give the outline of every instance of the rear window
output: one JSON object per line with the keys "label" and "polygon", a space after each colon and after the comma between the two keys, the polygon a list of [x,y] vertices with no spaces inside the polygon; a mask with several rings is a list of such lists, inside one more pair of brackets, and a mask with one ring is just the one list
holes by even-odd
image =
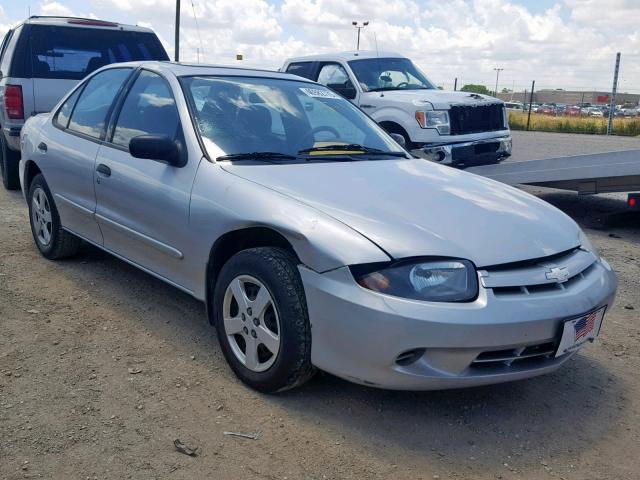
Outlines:
{"label": "rear window", "polygon": [[29,25],[20,41],[21,45],[15,52],[23,52],[14,58],[11,71],[11,76],[27,78],[81,79],[98,68],[111,63],[148,60],[169,60],[166,52],[155,34],[150,32],[138,32],[89,28]]}

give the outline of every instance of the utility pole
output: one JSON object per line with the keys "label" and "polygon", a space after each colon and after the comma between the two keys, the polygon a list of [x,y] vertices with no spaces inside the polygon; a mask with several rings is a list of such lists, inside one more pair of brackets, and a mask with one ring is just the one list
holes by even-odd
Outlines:
{"label": "utility pole", "polygon": [[174,53],[175,62],[179,62],[179,45],[180,23],[180,0],[176,0],[175,23],[175,30]]}
{"label": "utility pole", "polygon": [[532,83],[531,92],[530,96],[528,113],[527,126],[526,130],[529,131],[530,125],[531,113],[532,109],[533,97],[535,86],[535,79]]}
{"label": "utility pole", "polygon": [[455,77],[454,82],[454,91],[457,91],[457,79],[458,81],[457,77]]}
{"label": "utility pole", "polygon": [[361,26],[357,21],[353,21],[352,24],[357,30],[357,50],[359,50],[360,40],[360,31],[364,28],[369,25],[369,21],[364,21]]}
{"label": "utility pole", "polygon": [[496,71],[496,81],[494,95],[495,96],[497,97],[498,94],[497,89],[498,91],[498,86],[499,76],[500,72],[504,70],[504,68],[501,68],[497,67],[492,70]]}
{"label": "utility pole", "polygon": [[614,72],[614,76],[611,96],[609,108],[608,122],[607,131],[607,135],[612,135],[613,120],[615,104],[617,89],[618,78],[621,55],[619,51],[616,56],[616,60]]}

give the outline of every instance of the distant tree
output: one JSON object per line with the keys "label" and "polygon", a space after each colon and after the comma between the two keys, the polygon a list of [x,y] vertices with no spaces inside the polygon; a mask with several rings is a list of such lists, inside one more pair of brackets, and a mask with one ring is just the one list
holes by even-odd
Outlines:
{"label": "distant tree", "polygon": [[501,92],[502,93],[511,93],[512,91],[512,90],[507,88],[503,88]]}
{"label": "distant tree", "polygon": [[444,90],[444,87],[442,86],[437,86],[437,89],[440,90]]}
{"label": "distant tree", "polygon": [[490,92],[486,86],[477,84],[466,84],[460,89],[461,91],[475,93],[488,95],[491,93]]}

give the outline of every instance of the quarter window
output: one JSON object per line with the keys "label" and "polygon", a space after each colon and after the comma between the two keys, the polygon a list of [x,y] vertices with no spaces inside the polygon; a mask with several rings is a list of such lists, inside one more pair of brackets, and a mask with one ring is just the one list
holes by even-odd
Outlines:
{"label": "quarter window", "polygon": [[54,123],[60,127],[67,128],[69,123],[69,119],[72,112],[75,104],[82,90],[83,89],[79,88],[68,98],[60,108],[55,116]]}
{"label": "quarter window", "polygon": [[127,96],[117,121],[113,137],[113,143],[128,148],[131,138],[142,135],[165,135],[173,139],[177,137],[180,122],[176,104],[169,85],[162,77],[155,73],[143,69]]}
{"label": "quarter window", "polygon": [[313,62],[296,62],[298,63],[293,63],[288,66],[286,72],[292,74],[307,78],[312,80],[312,70]]}
{"label": "quarter window", "polygon": [[68,128],[73,131],[87,135],[96,138],[101,138],[104,129],[107,121],[107,117],[110,108],[121,87],[130,74],[131,69],[119,68],[102,71],[91,78],[82,93],[73,111]]}

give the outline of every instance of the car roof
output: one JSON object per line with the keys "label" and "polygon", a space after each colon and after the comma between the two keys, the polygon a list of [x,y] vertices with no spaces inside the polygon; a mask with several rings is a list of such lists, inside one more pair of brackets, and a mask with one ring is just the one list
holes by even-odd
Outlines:
{"label": "car roof", "polygon": [[295,80],[313,84],[317,83],[310,80],[296,75],[269,70],[243,67],[219,65],[201,64],[183,63],[167,61],[140,61],[136,62],[114,63],[101,68],[100,71],[111,68],[127,66],[134,68],[142,67],[162,73],[170,73],[177,77],[198,76],[208,76],[212,75],[223,76],[241,76],[250,77]]}
{"label": "car roof", "polygon": [[154,32],[151,29],[135,25],[123,24],[95,18],[72,17],[64,16],[31,16],[21,24],[56,26],[75,28],[88,28],[108,30],[132,31],[145,32]]}
{"label": "car roof", "polygon": [[297,57],[288,59],[286,63],[302,61],[322,61],[341,60],[346,61],[358,59],[385,58],[407,58],[404,56],[395,52],[368,50],[361,50],[357,51],[349,51],[323,54]]}

